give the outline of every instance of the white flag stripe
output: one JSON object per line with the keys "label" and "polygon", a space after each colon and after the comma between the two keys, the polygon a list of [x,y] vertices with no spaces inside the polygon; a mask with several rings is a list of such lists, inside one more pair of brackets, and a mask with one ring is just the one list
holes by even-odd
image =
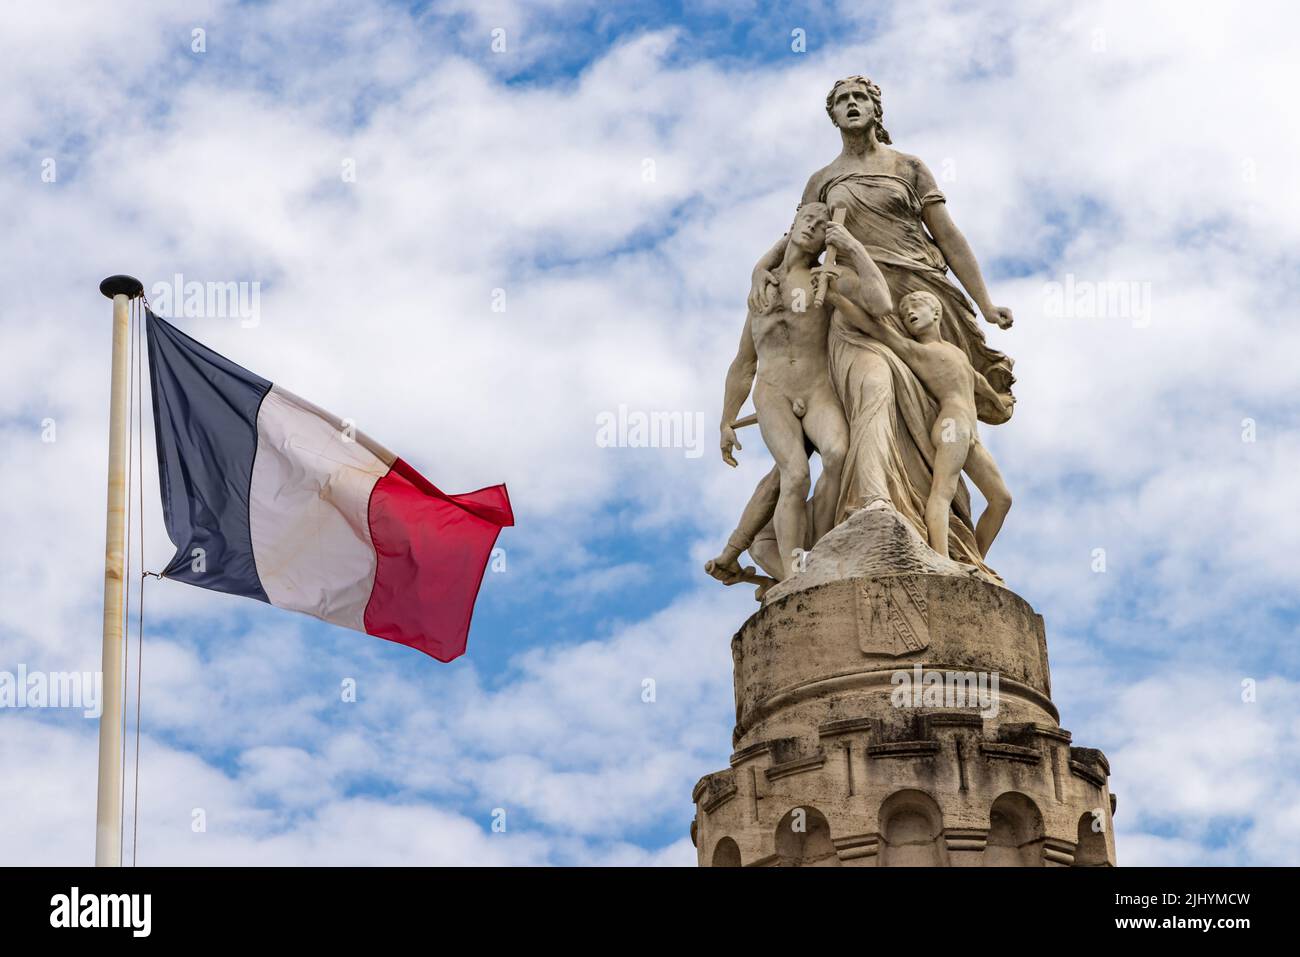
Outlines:
{"label": "white flag stripe", "polygon": [[388,472],[392,459],[375,454],[386,451],[359,434],[349,436],[340,420],[274,384],[261,404],[257,421],[257,446],[250,491],[250,531],[257,572],[270,603],[364,632],[364,615],[374,582],[376,560],[368,522],[369,497],[376,483]]}

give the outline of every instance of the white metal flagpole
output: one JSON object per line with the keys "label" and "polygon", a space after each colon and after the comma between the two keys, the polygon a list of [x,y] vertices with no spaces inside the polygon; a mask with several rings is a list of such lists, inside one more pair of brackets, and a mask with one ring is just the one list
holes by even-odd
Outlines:
{"label": "white metal flagpole", "polygon": [[107,278],[100,284],[100,291],[113,302],[111,387],[104,588],[103,636],[101,666],[103,686],[103,705],[100,717],[95,866],[119,866],[121,862],[122,766],[123,642],[123,584],[125,573],[125,526],[129,388],[128,361],[130,301],[143,293],[142,283],[133,277],[118,275]]}

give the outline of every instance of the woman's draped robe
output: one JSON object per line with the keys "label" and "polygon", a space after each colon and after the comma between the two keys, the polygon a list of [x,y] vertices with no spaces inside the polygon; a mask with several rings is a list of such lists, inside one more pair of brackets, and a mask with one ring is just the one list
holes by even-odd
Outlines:
{"label": "woman's draped robe", "polygon": [[[855,329],[837,313],[832,321],[829,346],[831,378],[849,423],[850,446],[842,477],[836,522],[876,500],[887,501],[927,539],[924,512],[933,477],[934,448],[930,435],[938,406],[910,369],[891,349]],[[845,226],[864,246],[883,274],[895,304],[910,291],[925,290],[935,295],[942,304],[942,338],[959,346],[998,394],[1009,396],[1014,379],[1011,359],[988,346],[965,295],[947,278],[947,263],[920,220],[923,204],[945,200],[937,190],[919,199],[908,182],[892,175],[852,173],[833,178],[824,185],[819,198],[831,206],[846,208]],[[950,557],[992,573],[982,561],[974,538],[969,492],[960,480],[950,516]],[[979,419],[992,423],[1003,422],[1010,416],[977,399]],[[909,335],[892,315],[886,319],[900,335]]]}

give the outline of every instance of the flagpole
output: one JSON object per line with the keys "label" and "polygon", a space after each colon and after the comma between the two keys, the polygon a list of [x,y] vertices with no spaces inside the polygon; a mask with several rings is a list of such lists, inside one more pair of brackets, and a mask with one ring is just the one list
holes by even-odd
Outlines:
{"label": "flagpole", "polygon": [[102,660],[103,704],[100,720],[96,826],[95,866],[119,866],[121,862],[122,766],[123,638],[123,588],[125,573],[125,527],[129,386],[129,302],[143,293],[142,283],[131,276],[115,275],[102,280],[99,291],[113,302],[113,313],[104,592]]}

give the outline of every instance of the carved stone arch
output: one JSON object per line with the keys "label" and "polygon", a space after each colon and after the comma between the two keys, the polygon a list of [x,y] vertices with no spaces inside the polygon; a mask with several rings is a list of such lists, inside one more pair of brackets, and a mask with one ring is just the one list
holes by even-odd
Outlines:
{"label": "carved stone arch", "polygon": [[728,836],[723,836],[715,845],[711,863],[711,867],[742,867],[742,862],[739,847],[734,839]]}
{"label": "carved stone arch", "polygon": [[904,789],[892,794],[882,803],[879,818],[881,839],[878,866],[900,867],[915,866],[948,866],[947,853],[944,841],[942,812],[934,799],[923,791],[912,789]]}
{"label": "carved stone arch", "polygon": [[[1105,831],[1094,829],[1094,823],[1100,818],[1093,811],[1083,813],[1078,823],[1076,847],[1073,866],[1084,867],[1110,866]],[[1104,814],[1100,819],[1103,826],[1106,824]]]}
{"label": "carved stone arch", "polygon": [[1043,866],[1043,847],[1045,831],[1042,813],[1032,799],[1022,793],[1013,791],[1003,793],[993,803],[990,809],[990,821],[983,861],[983,866]]}
{"label": "carved stone arch", "polygon": [[841,866],[840,860],[832,839],[829,823],[824,815],[814,807],[805,805],[793,808],[783,816],[776,829],[775,836],[776,866],[798,867],[819,866]]}

